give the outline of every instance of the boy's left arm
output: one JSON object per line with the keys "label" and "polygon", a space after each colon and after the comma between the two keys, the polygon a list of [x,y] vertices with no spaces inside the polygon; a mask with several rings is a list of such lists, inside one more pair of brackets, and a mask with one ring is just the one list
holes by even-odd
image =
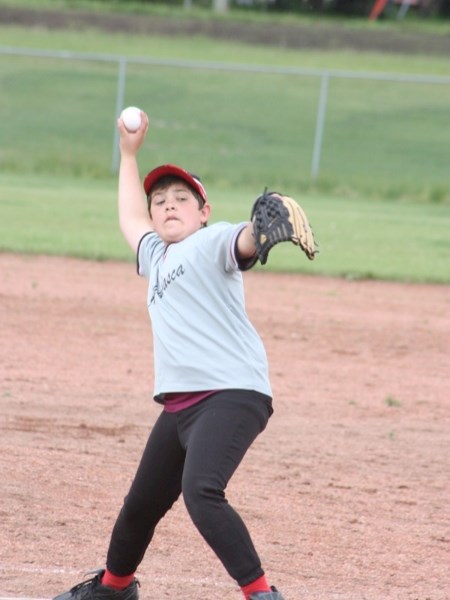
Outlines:
{"label": "boy's left arm", "polygon": [[247,224],[240,232],[236,242],[235,254],[241,270],[249,270],[256,262],[257,259],[253,223],[249,221]]}

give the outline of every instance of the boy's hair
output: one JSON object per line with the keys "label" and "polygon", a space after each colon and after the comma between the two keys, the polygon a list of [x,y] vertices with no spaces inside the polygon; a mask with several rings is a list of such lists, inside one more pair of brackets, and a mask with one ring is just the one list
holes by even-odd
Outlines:
{"label": "boy's hair", "polygon": [[199,209],[203,208],[205,203],[202,197],[187,181],[180,177],[173,175],[165,175],[157,180],[153,185],[150,190],[147,197],[147,201],[148,211],[151,217],[151,204],[152,194],[156,191],[167,189],[171,184],[181,183],[187,186],[191,192],[197,200],[199,205]]}

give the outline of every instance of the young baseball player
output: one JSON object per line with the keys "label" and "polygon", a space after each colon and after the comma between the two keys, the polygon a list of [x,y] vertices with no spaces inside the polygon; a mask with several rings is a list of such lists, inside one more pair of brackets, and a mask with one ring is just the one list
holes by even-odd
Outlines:
{"label": "young baseball player", "polygon": [[206,192],[199,178],[176,165],[163,165],[149,172],[144,181],[147,205],[143,200],[136,156],[148,130],[148,116],[141,112],[142,124],[137,133],[129,133],[119,118],[121,157],[118,194],[120,227],[127,242],[137,256],[138,274],[148,279],[148,305],[154,340],[154,399],[162,405],[162,410],[152,429],[139,466],[112,532],[104,569],[94,572],[92,577],[54,600],[138,600],[138,591],[135,573],[150,544],[157,525],[181,494],[193,523],[240,588],[246,600],[283,600],[281,593],[269,585],[247,527],[225,497],[226,486],[255,438],[264,430],[272,413],[272,403],[266,355],[261,339],[245,313],[242,272],[257,261],[252,222],[236,224],[222,223],[207,226],[211,211]]}

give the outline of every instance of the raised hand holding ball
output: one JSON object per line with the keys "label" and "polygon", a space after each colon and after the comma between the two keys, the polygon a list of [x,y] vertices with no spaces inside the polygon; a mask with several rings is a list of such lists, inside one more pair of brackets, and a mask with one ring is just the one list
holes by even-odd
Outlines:
{"label": "raised hand holding ball", "polygon": [[126,129],[130,132],[136,132],[139,128],[141,124],[141,111],[138,107],[130,106],[123,110],[121,114],[121,118]]}

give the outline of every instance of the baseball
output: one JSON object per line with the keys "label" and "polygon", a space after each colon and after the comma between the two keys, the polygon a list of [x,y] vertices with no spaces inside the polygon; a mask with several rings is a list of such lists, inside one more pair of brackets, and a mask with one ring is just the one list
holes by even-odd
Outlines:
{"label": "baseball", "polygon": [[130,132],[136,132],[139,128],[141,124],[141,118],[140,109],[133,106],[131,106],[124,109],[121,114],[121,118],[124,124],[126,129]]}

